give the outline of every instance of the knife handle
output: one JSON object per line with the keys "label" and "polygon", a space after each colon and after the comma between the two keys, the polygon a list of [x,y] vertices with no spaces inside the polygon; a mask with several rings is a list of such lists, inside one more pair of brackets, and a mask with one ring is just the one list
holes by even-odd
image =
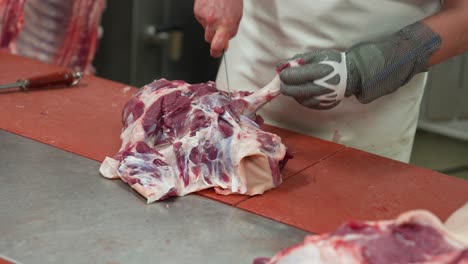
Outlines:
{"label": "knife handle", "polygon": [[24,80],[20,80],[21,84],[22,82],[21,88],[26,89],[37,89],[51,86],[64,85],[69,86],[74,85],[79,82],[82,76],[82,72],[64,71],[60,71],[62,72],[57,72],[49,74],[34,77]]}

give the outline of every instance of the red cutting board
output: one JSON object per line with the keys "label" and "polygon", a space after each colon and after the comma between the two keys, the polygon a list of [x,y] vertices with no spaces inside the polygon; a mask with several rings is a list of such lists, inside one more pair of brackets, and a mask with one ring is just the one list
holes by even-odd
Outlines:
{"label": "red cutting board", "polygon": [[[260,196],[252,197],[238,195],[224,196],[216,195],[210,189],[199,194],[311,232],[319,232],[330,231],[342,222],[351,219],[376,220],[386,218],[392,218],[405,211],[413,209],[428,209],[444,220],[453,211],[468,201],[468,181],[394,161],[333,143],[273,127],[265,128],[280,135],[285,143],[293,152],[295,156],[287,165],[283,173],[285,180],[281,186]],[[37,91],[25,93],[15,91],[0,93],[0,128],[59,148],[101,162],[105,156],[112,156],[120,148],[121,110],[128,98],[138,89],[123,84],[86,75],[78,87]],[[58,67],[44,64],[36,61],[0,52],[0,83],[10,83],[18,79],[63,69]],[[95,177],[100,177],[97,171]]]}
{"label": "red cutting board", "polygon": [[0,264],[12,264],[12,263],[2,258],[0,258]]}
{"label": "red cutting board", "polygon": [[[85,76],[79,85],[75,87],[32,91],[27,93],[19,92],[14,89],[10,92],[0,91],[0,109],[2,113],[0,120],[0,128],[51,145],[64,149],[82,156],[102,161],[105,156],[117,151],[120,146],[119,138],[121,129],[120,117],[123,106],[128,99],[137,89],[126,85],[90,76]],[[62,68],[11,55],[4,53],[0,53],[0,83],[11,83],[22,78],[49,73],[55,71],[64,70]]]}

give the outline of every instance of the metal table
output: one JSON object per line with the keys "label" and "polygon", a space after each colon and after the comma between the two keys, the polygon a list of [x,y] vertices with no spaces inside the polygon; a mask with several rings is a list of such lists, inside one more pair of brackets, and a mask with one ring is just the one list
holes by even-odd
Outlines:
{"label": "metal table", "polygon": [[47,145],[0,130],[0,244],[0,254],[23,263],[186,263],[251,263],[255,257],[271,256],[283,248],[294,244],[303,240],[306,232],[196,195],[192,195],[147,205],[144,199],[121,181],[114,181],[103,178],[98,173],[99,163]]}

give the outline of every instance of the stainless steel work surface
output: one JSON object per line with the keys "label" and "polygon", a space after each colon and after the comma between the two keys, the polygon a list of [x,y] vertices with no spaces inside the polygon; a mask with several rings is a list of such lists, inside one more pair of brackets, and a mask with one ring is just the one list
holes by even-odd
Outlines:
{"label": "stainless steel work surface", "polygon": [[283,248],[303,240],[305,232],[215,201],[195,195],[188,196],[147,205],[144,200],[128,186],[119,180],[107,180],[98,174],[99,163],[4,131],[0,131],[0,254],[26,264],[33,263],[226,263],[251,263],[255,257],[271,256]]}

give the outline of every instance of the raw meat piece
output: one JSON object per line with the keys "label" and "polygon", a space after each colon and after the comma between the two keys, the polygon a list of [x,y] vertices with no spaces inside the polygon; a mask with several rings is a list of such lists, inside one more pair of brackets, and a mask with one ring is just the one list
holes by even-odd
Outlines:
{"label": "raw meat piece", "polygon": [[98,39],[98,33],[101,15],[105,7],[105,0],[72,0],[68,1],[58,0],[0,0],[0,30],[0,48],[7,48],[13,53],[55,64],[90,73],[94,72],[91,63],[94,57]]}
{"label": "raw meat piece", "polygon": [[454,213],[446,220],[445,225],[448,231],[456,238],[460,241],[461,241],[466,245],[468,245],[468,201],[463,207],[459,209]]}
{"label": "raw meat piece", "polygon": [[[468,233],[462,233],[461,225],[468,225],[468,204],[464,207],[465,213],[457,212],[447,223],[447,228],[442,224],[437,217],[427,211],[421,210],[410,211],[401,215],[395,220],[371,222],[349,222],[339,227],[336,231],[326,234],[306,237],[304,242],[281,251],[271,259],[261,258],[255,260],[253,264],[284,264],[315,263],[319,264],[332,263],[402,263],[437,263],[468,264],[468,245],[460,238],[463,237],[467,242]],[[450,230],[450,225],[458,228]]]}
{"label": "raw meat piece", "polygon": [[246,115],[258,120],[255,116],[255,110],[279,94],[279,81],[276,77],[269,85],[255,93],[234,92],[230,101],[227,93],[216,89],[215,83],[211,82],[191,85],[182,81],[171,81],[160,79],[144,87],[125,105],[122,116],[124,128],[121,135],[122,146],[119,152],[112,158],[106,157],[100,169],[102,175],[109,178],[120,178],[145,197],[149,203],[172,196],[181,196],[204,189],[215,187],[216,192],[224,195],[235,193],[250,195],[260,194],[267,190],[279,185],[282,181],[280,171],[289,157],[283,144],[278,136],[260,130],[259,125],[250,119]]}

